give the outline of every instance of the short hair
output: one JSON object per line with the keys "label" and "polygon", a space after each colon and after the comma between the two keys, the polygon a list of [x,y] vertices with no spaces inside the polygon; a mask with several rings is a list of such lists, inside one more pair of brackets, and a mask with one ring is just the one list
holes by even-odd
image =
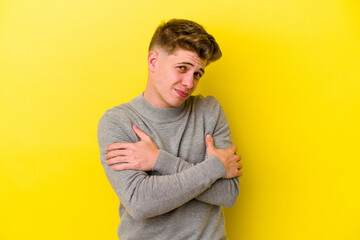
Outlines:
{"label": "short hair", "polygon": [[206,32],[204,28],[199,24],[195,22],[189,20],[181,19],[172,19],[167,22],[162,22],[157,28],[154,34],[150,43],[149,50],[150,51],[154,50],[154,48],[159,47],[164,50],[169,54],[173,53],[178,48],[184,49],[195,52],[202,59],[207,60],[207,64],[215,61],[221,58],[222,54],[220,50],[219,46],[214,37]]}

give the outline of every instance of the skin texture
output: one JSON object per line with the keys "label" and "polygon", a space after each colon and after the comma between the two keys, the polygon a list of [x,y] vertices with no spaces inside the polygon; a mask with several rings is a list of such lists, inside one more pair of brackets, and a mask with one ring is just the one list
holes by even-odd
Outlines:
{"label": "skin texture", "polygon": [[173,54],[168,54],[159,48],[158,50],[152,51],[148,54],[148,61],[149,73],[147,86],[144,92],[144,98],[153,105],[160,108],[166,108],[179,106],[193,93],[197,86],[200,79],[204,73],[204,71],[206,64],[206,60],[201,59],[193,52],[181,49],[176,50]]}
{"label": "skin texture", "polygon": [[135,126],[133,126],[133,131],[140,137],[141,141],[134,143],[115,143],[108,146],[105,150],[110,151],[106,156],[106,159],[109,159],[106,164],[111,165],[119,163],[124,163],[122,164],[113,166],[113,170],[125,170],[130,169],[142,171],[150,171],[153,167],[159,154],[159,150],[155,143],[153,142],[151,138]]}

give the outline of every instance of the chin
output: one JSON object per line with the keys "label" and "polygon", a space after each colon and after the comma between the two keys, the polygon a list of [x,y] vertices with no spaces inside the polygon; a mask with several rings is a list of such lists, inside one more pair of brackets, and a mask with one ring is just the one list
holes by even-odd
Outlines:
{"label": "chin", "polygon": [[177,107],[184,103],[186,99],[181,99],[183,100],[177,100],[170,103],[168,104],[172,107]]}
{"label": "chin", "polygon": [[167,102],[169,106],[173,107],[177,107],[181,105],[188,99],[190,95],[189,95],[186,97],[185,98],[178,96],[176,92],[175,91],[174,95],[170,96],[169,97]]}

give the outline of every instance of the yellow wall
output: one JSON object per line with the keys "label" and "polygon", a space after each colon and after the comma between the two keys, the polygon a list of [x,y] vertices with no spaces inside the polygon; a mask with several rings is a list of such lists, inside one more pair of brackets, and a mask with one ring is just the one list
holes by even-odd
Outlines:
{"label": "yellow wall", "polygon": [[130,1],[108,0],[104,1],[68,0],[56,1],[34,0],[2,0],[0,4],[0,102],[1,109],[0,140],[0,239],[116,239],[118,201],[107,181],[99,162],[96,135],[97,122],[105,110],[137,95],[145,88],[147,46],[153,31],[160,21],[175,17],[192,19],[205,25],[206,29],[216,37],[224,53],[220,61],[209,66],[197,92],[206,95],[215,95],[223,105],[231,125],[234,140],[243,156],[244,174],[240,181],[241,193],[235,207],[226,210],[226,224],[230,240],[344,239],[349,240],[360,240],[359,146],[360,126],[360,6],[357,0],[304,0],[300,1],[266,0],[236,0]]}

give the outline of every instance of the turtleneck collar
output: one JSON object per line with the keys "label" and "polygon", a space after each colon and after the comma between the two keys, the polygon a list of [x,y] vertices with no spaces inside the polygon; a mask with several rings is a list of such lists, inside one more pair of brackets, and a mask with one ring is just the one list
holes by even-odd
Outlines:
{"label": "turtleneck collar", "polygon": [[143,93],[141,94],[130,101],[131,106],[132,106],[139,112],[143,115],[150,120],[158,122],[174,122],[178,120],[184,116],[186,112],[186,108],[189,103],[189,98],[182,104],[180,106],[168,108],[160,108],[156,107],[151,104],[144,98]]}

